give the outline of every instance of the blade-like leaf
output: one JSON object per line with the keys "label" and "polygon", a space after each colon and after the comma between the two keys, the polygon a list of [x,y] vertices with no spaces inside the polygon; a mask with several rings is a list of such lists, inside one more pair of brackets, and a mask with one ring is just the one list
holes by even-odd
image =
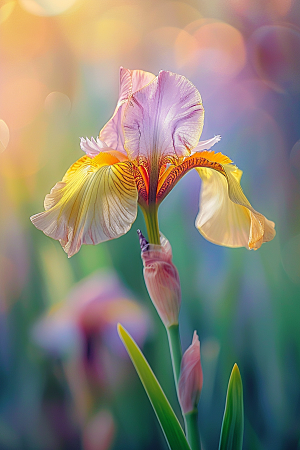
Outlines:
{"label": "blade-like leaf", "polygon": [[180,424],[165,395],[143,354],[135,342],[126,330],[118,323],[118,333],[123,342],[132,361],[149,398],[161,426],[170,449],[173,450],[190,450],[190,448]]}
{"label": "blade-like leaf", "polygon": [[241,450],[243,442],[244,421],[243,400],[243,390],[241,376],[237,364],[235,364],[232,370],[228,385],[225,409],[220,437],[219,450]]}

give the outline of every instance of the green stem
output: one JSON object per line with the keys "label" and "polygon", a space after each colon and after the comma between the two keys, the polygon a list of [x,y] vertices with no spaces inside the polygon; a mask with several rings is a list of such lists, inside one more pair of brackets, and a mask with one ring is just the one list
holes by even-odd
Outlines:
{"label": "green stem", "polygon": [[201,450],[200,438],[198,424],[198,412],[197,408],[192,411],[184,415],[185,427],[186,431],[187,439],[191,448],[191,450]]}
{"label": "green stem", "polygon": [[169,346],[171,355],[173,371],[176,387],[177,393],[178,391],[178,384],[180,373],[182,354],[182,353],[179,330],[179,326],[178,324],[174,324],[167,328],[167,333],[169,342]]}
{"label": "green stem", "polygon": [[160,245],[160,236],[159,232],[158,215],[158,205],[154,204],[150,205],[145,208],[141,208],[144,215],[144,217],[146,225],[148,235],[149,243],[153,244]]}
{"label": "green stem", "polygon": [[[181,367],[182,351],[178,324],[174,324],[169,327],[166,327],[168,338],[173,371],[177,395],[178,397],[178,385]],[[148,234],[149,243],[153,244],[160,245],[160,238],[158,220],[158,206],[155,202],[141,208],[144,216]],[[184,416],[187,439],[192,450],[201,450],[200,439],[197,420],[198,416],[198,411],[197,408]]]}

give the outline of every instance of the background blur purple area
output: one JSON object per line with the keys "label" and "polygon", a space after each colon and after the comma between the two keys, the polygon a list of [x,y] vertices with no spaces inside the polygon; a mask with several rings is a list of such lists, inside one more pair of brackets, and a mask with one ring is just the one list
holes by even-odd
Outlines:
{"label": "background blur purple area", "polygon": [[[141,307],[150,323],[141,327],[140,317],[130,326],[145,333],[144,351],[174,408],[178,412],[165,333],[145,291],[136,228],[146,229],[141,214],[129,233],[120,239],[97,246],[85,246],[69,261],[58,243],[46,237],[31,225],[29,216],[42,210],[43,199],[72,163],[81,156],[78,137],[95,137],[112,114],[117,100],[120,66],[157,73],[161,69],[173,71],[189,78],[201,92],[206,113],[202,139],[221,134],[222,139],[215,149],[229,155],[243,172],[242,186],[253,206],[276,223],[277,237],[256,252],[218,247],[204,240],[193,226],[198,208],[200,180],[196,172],[189,173],[174,189],[160,207],[160,227],[171,243],[182,286],[181,332],[184,350],[190,343],[195,328],[200,336],[204,381],[199,420],[204,449],[217,448],[228,380],[233,363],[238,362],[244,385],[245,415],[245,450],[287,450],[300,448],[300,293],[300,4],[295,0],[162,1],[96,0],[9,0],[0,2],[1,54],[0,115],[0,337],[0,448],[4,450],[39,449],[131,450],[167,448],[153,412],[130,362],[119,353],[112,327],[101,333],[69,319],[75,315],[69,300],[78,283],[99,269],[115,271],[126,291],[118,300],[137,301],[133,316]],[[40,329],[44,344],[37,337],[37,327],[50,311],[56,311],[61,321],[56,337]],[[116,311],[99,313],[98,305],[89,318],[115,317]],[[68,297],[65,317],[57,312]],[[92,350],[98,359],[96,365],[91,364]]]}

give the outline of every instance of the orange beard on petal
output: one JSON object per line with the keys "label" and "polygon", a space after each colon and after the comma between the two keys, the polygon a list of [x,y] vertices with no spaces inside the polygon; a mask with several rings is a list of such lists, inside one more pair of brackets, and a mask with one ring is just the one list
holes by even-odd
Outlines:
{"label": "orange beard on petal", "polygon": [[133,173],[137,187],[139,200],[138,201],[141,205],[145,205],[148,204],[149,184],[149,178],[148,173],[145,167],[141,166],[137,166],[133,164],[132,166],[133,170]]}
{"label": "orange beard on petal", "polygon": [[220,153],[215,153],[211,151],[205,151],[201,152],[197,152],[190,156],[184,159],[184,161],[177,165],[172,164],[169,168],[167,168],[161,177],[159,181],[157,193],[157,202],[160,203],[173,188],[177,183],[187,172],[193,168],[199,167],[203,167],[213,169],[219,172],[227,177],[222,164],[230,163],[231,161],[228,157]]}

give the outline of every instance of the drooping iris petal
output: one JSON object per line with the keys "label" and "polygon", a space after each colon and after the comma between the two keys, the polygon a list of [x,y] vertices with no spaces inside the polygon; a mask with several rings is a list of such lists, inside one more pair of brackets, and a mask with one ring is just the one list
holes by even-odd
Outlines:
{"label": "drooping iris petal", "polygon": [[272,240],[275,235],[274,224],[259,213],[255,211],[245,196],[240,185],[242,171],[232,164],[230,160],[223,155],[212,152],[203,152],[207,158],[220,163],[225,171],[226,177],[221,173],[209,168],[196,168],[202,180],[200,199],[200,208],[195,225],[203,236],[210,241],[216,244],[231,247],[245,247],[249,249],[258,249],[265,242]]}
{"label": "drooping iris petal", "polygon": [[124,139],[122,127],[122,121],[127,102],[131,95],[138,90],[142,88],[152,81],[156,77],[153,74],[139,70],[130,70],[121,67],[120,72],[120,84],[119,99],[116,108],[112,117],[102,129],[100,132],[99,137],[110,147],[121,152],[124,152]]}
{"label": "drooping iris petal", "polygon": [[135,160],[144,159],[155,162],[164,156],[179,157],[189,155],[191,150],[197,145],[202,130],[204,113],[200,94],[193,84],[184,77],[170,72],[161,71],[158,76],[148,85],[134,94],[128,103],[124,116],[123,123],[125,138],[125,147],[130,159]]}
{"label": "drooping iris petal", "polygon": [[46,211],[32,216],[31,220],[35,226],[49,236],[59,241],[69,257],[78,252],[82,244],[95,244],[119,237],[129,230],[137,215],[137,199],[138,195],[136,185],[132,173],[132,167],[129,161],[121,162],[115,157],[108,153],[100,153],[97,157],[91,158],[84,156],[71,166],[61,182],[57,183],[45,199],[44,204]]}

